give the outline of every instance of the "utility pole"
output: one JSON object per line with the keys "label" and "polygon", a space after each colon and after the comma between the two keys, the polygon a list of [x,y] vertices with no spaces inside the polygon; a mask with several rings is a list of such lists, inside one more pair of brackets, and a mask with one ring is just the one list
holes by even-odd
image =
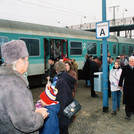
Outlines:
{"label": "utility pole", "polygon": [[118,8],[119,6],[120,5],[116,6],[112,6],[108,8],[113,8],[113,25],[115,25],[115,8]]}

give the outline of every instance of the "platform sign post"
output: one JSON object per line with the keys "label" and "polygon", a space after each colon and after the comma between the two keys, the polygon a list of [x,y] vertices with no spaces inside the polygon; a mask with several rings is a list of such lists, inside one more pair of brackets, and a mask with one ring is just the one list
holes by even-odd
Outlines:
{"label": "platform sign post", "polygon": [[106,21],[106,0],[102,0],[102,22],[96,24],[96,38],[98,39],[102,39],[103,41],[102,46],[103,62],[103,112],[108,112],[108,69],[107,54],[107,39],[109,36],[109,23],[110,22]]}

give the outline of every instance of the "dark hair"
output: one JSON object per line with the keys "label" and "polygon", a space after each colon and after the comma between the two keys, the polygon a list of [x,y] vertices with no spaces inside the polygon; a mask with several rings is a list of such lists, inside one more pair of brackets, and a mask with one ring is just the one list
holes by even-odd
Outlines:
{"label": "dark hair", "polygon": [[92,58],[94,56],[90,55],[89,54],[89,58]]}
{"label": "dark hair", "polygon": [[111,56],[110,59],[114,60],[113,56],[112,58]]}
{"label": "dark hair", "polygon": [[124,56],[124,54],[120,54],[120,56]]}
{"label": "dark hair", "polygon": [[52,57],[51,57],[48,59],[54,61],[56,60]]}
{"label": "dark hair", "polygon": [[116,59],[120,59],[120,57],[116,57]]}
{"label": "dark hair", "polygon": [[68,64],[70,67],[70,71],[72,69],[72,65],[69,61],[65,61],[65,64]]}
{"label": "dark hair", "polygon": [[93,58],[94,61],[94,59],[98,59],[97,55],[96,57],[95,55]]}

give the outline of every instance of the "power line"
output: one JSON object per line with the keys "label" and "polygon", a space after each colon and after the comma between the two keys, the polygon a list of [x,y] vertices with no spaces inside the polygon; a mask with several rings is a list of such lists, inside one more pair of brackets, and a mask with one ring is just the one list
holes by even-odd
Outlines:
{"label": "power line", "polygon": [[[64,11],[65,9],[70,11],[70,10],[76,13],[80,12],[78,13],[81,15],[86,14],[88,13],[85,13],[81,14],[80,11],[75,10],[70,8],[65,7],[64,6]],[[50,4],[54,6],[55,7],[56,6],[57,8],[57,6],[61,8],[63,8],[63,7],[55,4],[51,3],[45,1],[45,5],[46,3],[50,5]],[[44,2],[44,0],[43,0],[39,0],[37,1]]]}
{"label": "power line", "polygon": [[[50,10],[51,9],[51,10],[57,11],[58,10],[58,12],[61,12],[62,11],[62,12],[69,13],[69,14],[74,14],[78,16],[82,16],[83,14],[80,14],[80,13],[74,13],[76,11],[70,10],[70,11],[67,11],[63,9],[59,9],[59,8],[54,8],[47,5],[42,4],[42,5],[35,3],[24,1],[23,0],[16,0],[20,2],[22,2],[27,4],[30,4],[36,6],[44,8],[45,7],[45,8],[48,8]],[[77,12],[77,11],[76,12]]]}

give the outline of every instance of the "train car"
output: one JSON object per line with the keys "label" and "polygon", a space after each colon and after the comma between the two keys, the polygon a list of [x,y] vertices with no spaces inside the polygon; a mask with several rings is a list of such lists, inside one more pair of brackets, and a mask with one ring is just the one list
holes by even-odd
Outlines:
{"label": "train car", "polygon": [[120,37],[116,37],[118,40],[118,49],[119,47],[118,51],[118,55],[121,54],[125,54],[123,55],[127,54],[125,55],[131,56],[131,55],[134,51],[134,39],[127,38],[123,37],[125,38]]}
{"label": "train car", "polygon": [[[15,21],[0,19],[0,45],[9,41],[13,40],[17,40],[19,39],[25,41],[26,44],[28,49],[29,55],[29,63],[28,74],[28,78],[31,86],[32,85],[40,85],[42,82],[42,77],[48,69],[49,68],[48,64],[48,60],[50,56],[50,42],[54,40],[54,44],[58,41],[61,45],[61,57],[66,56],[70,58],[74,58],[78,64],[78,70],[82,69],[84,63],[85,57],[84,59],[85,54],[87,54],[95,56],[100,56],[102,52],[102,40],[100,39],[96,39],[96,37],[95,33],[91,32],[77,30],[73,30],[65,28],[61,28],[43,25],[34,24]],[[110,36],[110,38],[108,38],[108,51],[110,52],[111,56],[115,57],[121,53],[123,53],[130,54],[133,50],[134,44],[134,40],[130,39],[122,38],[114,36]],[[34,81],[35,78],[36,82],[31,82]]]}

